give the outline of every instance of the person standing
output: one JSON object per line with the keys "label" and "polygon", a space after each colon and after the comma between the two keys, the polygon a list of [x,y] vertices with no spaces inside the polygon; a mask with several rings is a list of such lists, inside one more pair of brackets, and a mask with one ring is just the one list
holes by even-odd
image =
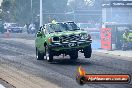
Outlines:
{"label": "person standing", "polygon": [[122,49],[124,52],[127,48],[127,43],[129,40],[128,36],[129,38],[129,31],[130,30],[126,29],[125,30],[122,36],[123,36],[123,40]]}

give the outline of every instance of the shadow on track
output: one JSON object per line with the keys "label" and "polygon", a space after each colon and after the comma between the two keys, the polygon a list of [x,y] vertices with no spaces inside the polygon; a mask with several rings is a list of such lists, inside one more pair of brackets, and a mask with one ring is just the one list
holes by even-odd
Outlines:
{"label": "shadow on track", "polygon": [[70,65],[74,66],[72,65],[77,66],[81,66],[79,65],[83,66],[87,66],[88,64],[88,66],[92,64],[90,61],[88,61],[81,59],[75,60],[71,60],[67,58],[63,59],[56,59],[52,62],[50,64],[63,65]]}

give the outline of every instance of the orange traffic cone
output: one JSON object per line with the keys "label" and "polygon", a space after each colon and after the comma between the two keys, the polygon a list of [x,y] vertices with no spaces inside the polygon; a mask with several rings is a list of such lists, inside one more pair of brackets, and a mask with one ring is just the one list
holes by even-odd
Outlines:
{"label": "orange traffic cone", "polygon": [[8,31],[4,33],[4,37],[6,38],[10,38],[11,37],[10,34],[9,30],[6,30]]}

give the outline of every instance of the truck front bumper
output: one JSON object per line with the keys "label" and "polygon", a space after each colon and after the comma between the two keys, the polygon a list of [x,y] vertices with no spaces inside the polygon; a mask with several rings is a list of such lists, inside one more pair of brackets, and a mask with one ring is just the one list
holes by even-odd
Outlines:
{"label": "truck front bumper", "polygon": [[54,51],[63,51],[76,50],[80,50],[90,45],[91,45],[92,41],[92,40],[87,41],[85,40],[79,40],[81,41],[76,42],[78,41],[72,41],[68,43],[54,43],[49,45],[49,48]]}

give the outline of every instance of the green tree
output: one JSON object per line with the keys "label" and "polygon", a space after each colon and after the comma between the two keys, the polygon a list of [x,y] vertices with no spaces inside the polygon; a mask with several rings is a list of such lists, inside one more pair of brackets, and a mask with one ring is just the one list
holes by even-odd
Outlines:
{"label": "green tree", "polygon": [[4,21],[10,21],[10,13],[11,7],[12,5],[11,0],[3,0],[2,4],[1,5],[2,12],[1,13],[2,16],[1,16]]}
{"label": "green tree", "polygon": [[[40,0],[32,0],[32,11],[31,8],[31,0],[3,0],[2,5],[2,7],[4,18],[5,20],[9,19],[8,20],[10,19],[10,21],[17,22],[24,24],[24,23],[31,22],[32,16],[32,14],[34,19],[38,14],[39,16],[39,5],[40,1],[39,3]],[[43,13],[48,13],[50,13],[46,15],[44,14],[44,19],[45,23],[48,22],[48,15],[52,15],[50,14],[53,13],[64,13],[65,11],[66,6],[67,4],[67,0],[43,0]],[[10,18],[5,18],[6,17],[7,17],[7,13],[9,15],[8,17]],[[55,16],[57,16],[56,14]],[[52,14],[53,15],[55,14]]]}
{"label": "green tree", "polygon": [[11,6],[11,0],[3,0],[2,4],[1,5],[3,11],[9,11]]}

